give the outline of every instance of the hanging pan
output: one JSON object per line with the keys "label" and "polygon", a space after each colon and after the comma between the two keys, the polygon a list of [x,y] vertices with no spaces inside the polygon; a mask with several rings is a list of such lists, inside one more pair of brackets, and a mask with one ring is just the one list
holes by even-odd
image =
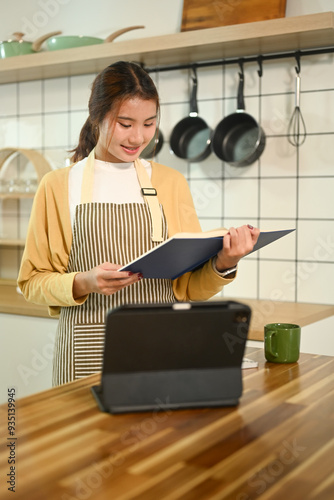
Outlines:
{"label": "hanging pan", "polygon": [[150,159],[157,155],[161,150],[164,142],[164,138],[162,133],[160,129],[157,129],[155,134],[153,138],[141,154],[141,158],[148,159]]}
{"label": "hanging pan", "polygon": [[220,121],[214,131],[212,139],[212,148],[217,157],[232,166],[241,167],[247,166],[255,162],[261,155],[264,150],[266,140],[265,133],[257,122],[252,116],[245,112],[244,97],[244,75],[242,65],[239,75],[239,82],[237,100],[237,110]]}
{"label": "hanging pan", "polygon": [[170,147],[172,151],[177,157],[194,162],[198,162],[207,158],[211,152],[211,137],[212,131],[204,120],[198,116],[197,93],[197,78],[195,66],[193,67],[192,86],[192,90],[190,100],[190,112],[188,117],[184,118],[176,124],[172,131],[170,139]]}

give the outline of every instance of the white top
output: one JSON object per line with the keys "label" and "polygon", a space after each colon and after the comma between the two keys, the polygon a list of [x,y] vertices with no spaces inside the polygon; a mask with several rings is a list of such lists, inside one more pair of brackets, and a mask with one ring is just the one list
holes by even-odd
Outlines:
{"label": "white top", "polygon": [[[94,170],[93,202],[122,204],[127,203],[145,203],[137,176],[136,170],[133,162],[129,163],[110,163],[95,159]],[[81,203],[81,188],[84,168],[87,158],[85,158],[74,165],[71,169],[69,175],[69,203],[72,228],[74,223],[75,211],[76,206]],[[152,172],[151,164],[145,160],[141,160],[147,172],[150,179]]]}

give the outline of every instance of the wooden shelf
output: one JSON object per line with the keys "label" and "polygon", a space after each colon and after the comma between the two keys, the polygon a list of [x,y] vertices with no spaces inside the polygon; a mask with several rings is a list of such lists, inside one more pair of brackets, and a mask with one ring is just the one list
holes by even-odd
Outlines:
{"label": "wooden shelf", "polygon": [[120,59],[136,61],[148,66],[171,65],[236,57],[276,53],[290,51],[330,47],[334,45],[334,12],[276,19],[265,21],[192,31],[154,37],[131,40],[57,51],[43,52],[0,60],[0,83],[43,79],[91,73],[96,73],[110,64]]}
{"label": "wooden shelf", "polygon": [[25,245],[25,239],[21,239],[7,238],[9,239],[4,238],[0,238],[0,246],[19,246],[24,247]]}
{"label": "wooden shelf", "polygon": [[0,199],[25,199],[34,198],[35,194],[35,192],[21,193],[18,192],[14,193],[0,193]]}

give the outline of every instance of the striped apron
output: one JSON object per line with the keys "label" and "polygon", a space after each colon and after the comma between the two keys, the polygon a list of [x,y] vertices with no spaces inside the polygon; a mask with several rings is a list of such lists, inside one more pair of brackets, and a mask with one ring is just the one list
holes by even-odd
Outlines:
{"label": "striped apron", "polygon": [[[170,303],[175,301],[171,280],[143,279],[109,296],[96,293],[91,293],[82,305],[61,308],[56,338],[53,367],[53,385],[60,385],[101,371],[102,363],[106,312],[111,309],[127,303],[155,303],[159,302]],[[151,239],[151,220],[149,206],[145,203],[114,204],[110,203],[84,203],[77,205],[73,230],[73,239],[67,272],[86,271],[105,262],[115,263],[124,265],[159,244]],[[167,222],[161,205],[162,233],[163,239],[167,239]]]}

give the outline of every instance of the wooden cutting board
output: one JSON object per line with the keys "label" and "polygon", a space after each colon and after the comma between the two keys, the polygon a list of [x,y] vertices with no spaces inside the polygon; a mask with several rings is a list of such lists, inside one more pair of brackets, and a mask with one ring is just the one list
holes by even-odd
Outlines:
{"label": "wooden cutting board", "polygon": [[181,31],[187,31],[194,30],[259,21],[285,17],[286,0],[184,0]]}

